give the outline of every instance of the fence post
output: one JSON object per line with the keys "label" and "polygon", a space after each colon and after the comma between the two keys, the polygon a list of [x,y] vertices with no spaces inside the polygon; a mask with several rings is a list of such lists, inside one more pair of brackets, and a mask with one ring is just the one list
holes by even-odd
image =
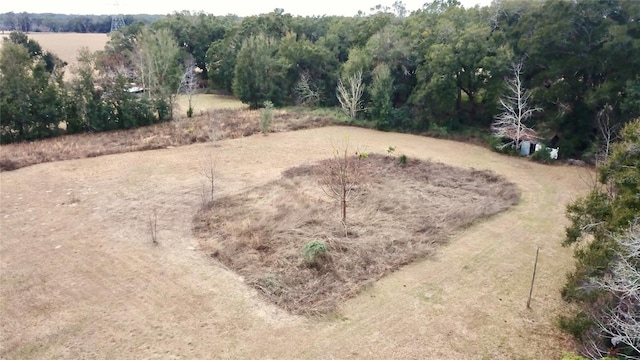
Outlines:
{"label": "fence post", "polygon": [[537,266],[539,251],[540,247],[538,246],[536,250],[536,255],[534,264],[534,268],[532,278],[529,295],[527,303],[527,308],[530,308],[530,304],[532,295],[533,288],[536,274]]}

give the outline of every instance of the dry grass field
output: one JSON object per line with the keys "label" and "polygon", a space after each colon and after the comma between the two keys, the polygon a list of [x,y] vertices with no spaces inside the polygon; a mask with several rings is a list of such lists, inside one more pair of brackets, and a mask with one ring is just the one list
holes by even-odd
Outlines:
{"label": "dry grass field", "polygon": [[[567,271],[572,267],[571,249],[562,248],[565,204],[585,191],[581,168],[539,165],[522,159],[506,157],[472,145],[410,135],[343,127],[320,128],[251,136],[173,148],[48,163],[0,173],[0,359],[100,359],[199,358],[341,359],[345,358],[402,359],[556,359],[573,345],[555,327],[555,319],[566,307],[558,295]],[[202,174],[202,162],[215,158],[217,196],[221,199],[254,192],[281,178],[285,170],[302,165],[310,165],[331,155],[331,140],[345,137],[372,152],[382,153],[392,145],[411,159],[430,160],[465,168],[491,170],[517,186],[522,196],[517,206],[460,231],[426,258],[419,259],[388,275],[339,305],[329,316],[311,317],[291,314],[266,301],[245,276],[236,273],[207,253],[192,230],[192,218],[199,208],[206,179]],[[536,247],[540,245],[540,258],[531,309],[525,307]],[[156,213],[158,246],[152,244],[148,221]],[[389,200],[389,206],[403,207],[403,199]],[[416,187],[418,197],[428,188]]]}
{"label": "dry grass field", "polygon": [[[279,306],[296,314],[324,314],[335,309],[344,299],[351,298],[366,286],[416,259],[431,255],[455,230],[505,210],[519,201],[519,193],[516,186],[489,172],[463,169],[427,161],[409,160],[402,164],[397,157],[371,154],[363,158],[332,159],[309,165],[297,166],[286,170],[280,179],[207,203],[197,215],[194,228],[201,239],[201,248],[244,277],[246,281]],[[338,160],[348,165],[352,176],[357,171],[357,185],[350,193],[357,196],[348,202],[346,223],[342,222],[340,206],[327,193],[326,173]],[[311,250],[303,251],[306,246],[322,247],[314,254]]]}
{"label": "dry grass field", "polygon": [[[158,149],[246,136],[260,132],[259,121],[261,112],[244,109],[241,103],[228,97],[213,95],[202,95],[209,110],[203,109],[192,118],[184,117],[178,120],[125,131],[104,132],[55,137],[39,141],[8,144],[0,146],[0,171],[8,171],[40,163],[100,156],[135,151]],[[333,121],[325,116],[296,113],[284,110],[276,110],[274,116],[271,130],[277,132],[324,126]]]}
{"label": "dry grass field", "polygon": [[[209,111],[216,109],[248,109],[247,105],[242,103],[235,98],[230,96],[207,94],[194,94],[192,100],[192,106],[194,110],[194,116],[200,116],[205,114]],[[188,108],[188,100],[186,95],[178,95],[177,100],[177,114],[180,118],[185,116]]]}
{"label": "dry grass field", "polygon": [[66,74],[69,75],[73,66],[78,62],[76,60],[79,48],[86,47],[92,51],[102,50],[109,39],[107,34],[93,34],[71,33],[42,33],[35,32],[27,34],[30,39],[34,39],[41,45],[44,50],[49,51],[57,55],[64,61],[69,64],[65,69]]}

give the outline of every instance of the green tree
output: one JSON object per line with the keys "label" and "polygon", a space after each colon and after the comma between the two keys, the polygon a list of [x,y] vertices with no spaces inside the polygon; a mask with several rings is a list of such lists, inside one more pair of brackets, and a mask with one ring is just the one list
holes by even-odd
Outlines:
{"label": "green tree", "polygon": [[[568,206],[567,214],[571,223],[567,229],[564,245],[578,244],[575,251],[576,268],[568,277],[568,281],[562,291],[563,298],[568,301],[577,302],[580,306],[580,311],[572,317],[564,319],[565,324],[587,323],[592,326],[581,326],[575,335],[584,339],[583,335],[593,332],[599,319],[593,315],[601,312],[609,307],[620,305],[605,292],[599,291],[599,287],[594,285],[602,282],[611,272],[612,261],[619,248],[618,240],[620,235],[629,230],[633,221],[640,213],[640,118],[624,126],[620,134],[621,141],[613,146],[611,155],[606,163],[598,169],[599,181],[587,195]],[[637,298],[635,303],[621,305],[636,307],[640,306]],[[585,313],[589,321],[585,322]],[[637,352],[631,355],[639,356]],[[599,338],[598,342],[605,341]]]}
{"label": "green tree", "polygon": [[29,103],[32,79],[31,70],[32,72],[31,59],[28,51],[25,47],[12,43],[5,42],[0,50],[0,119],[2,126],[2,142],[7,142],[24,139],[28,130],[30,120],[25,116],[28,112],[30,105]]}
{"label": "green tree", "polygon": [[87,131],[96,131],[99,122],[104,113],[100,108],[100,91],[96,90],[95,67],[96,54],[90,52],[88,48],[84,47],[79,50],[77,60],[77,66],[75,69],[75,77],[72,82],[70,88],[70,92],[74,100],[69,109],[69,118],[67,124],[67,132],[72,133]]}
{"label": "green tree", "polygon": [[284,104],[289,93],[286,82],[285,74],[289,65],[277,55],[278,45],[275,40],[264,35],[260,35],[251,37],[245,41],[238,55],[233,84],[234,94],[243,102],[248,104],[253,109],[259,108],[267,100],[272,101],[275,106],[280,106]]}
{"label": "green tree", "polygon": [[201,76],[203,80],[208,80],[207,59],[206,55],[211,43],[223,39],[233,23],[237,21],[236,17],[230,16],[220,17],[209,14],[201,13],[192,13],[188,11],[183,11],[172,14],[152,24],[154,29],[169,29],[173,35],[177,43],[184,51],[192,56],[196,66],[202,70]]}
{"label": "green tree", "polygon": [[387,130],[392,126],[393,107],[391,99],[393,92],[393,79],[389,67],[384,63],[377,66],[373,72],[373,83],[371,89],[371,104],[369,108],[370,114],[374,120],[378,129]]}
{"label": "green tree", "polygon": [[319,44],[329,50],[335,56],[339,63],[343,63],[347,61],[350,49],[352,49],[355,45],[355,24],[357,20],[350,18],[334,17],[330,23],[326,34],[319,39]]}
{"label": "green tree", "polygon": [[270,38],[276,39],[280,39],[290,32],[291,27],[292,15],[284,12],[284,9],[276,8],[272,12],[256,16],[247,17],[243,19],[239,27],[239,34],[244,39],[261,35],[262,34]]}
{"label": "green tree", "polygon": [[528,68],[523,78],[528,79],[529,87],[545,111],[544,127],[560,138],[559,145],[564,156],[579,156],[591,147],[596,114],[606,107],[612,106],[611,116],[614,123],[623,123],[631,120],[630,114],[621,110],[621,104],[625,101],[627,81],[635,78],[640,59],[640,33],[637,29],[637,21],[640,10],[640,3],[632,1],[548,1],[513,18],[513,24],[504,30],[506,38],[513,46],[517,56],[527,55]]}
{"label": "green tree", "polygon": [[146,25],[141,22],[136,22],[121,28],[108,34],[110,38],[104,48],[96,53],[95,66],[102,76],[114,77],[116,73],[126,73],[131,81],[135,81],[136,63],[135,51],[139,36],[143,29]]}
{"label": "green tree", "polygon": [[635,80],[627,80],[624,91],[625,96],[621,104],[621,111],[625,114],[631,118],[640,117],[640,76],[636,76]]}
{"label": "green tree", "polygon": [[0,51],[0,119],[2,126],[0,133],[2,142],[37,139],[55,135],[59,132],[58,123],[65,121],[65,106],[63,94],[64,90],[62,79],[64,65],[52,53],[49,57],[44,56],[38,43],[19,33],[13,33],[4,43]]}
{"label": "green tree", "polygon": [[230,94],[233,93],[233,81],[235,73],[236,59],[242,44],[237,35],[229,33],[223,39],[214,41],[210,45],[206,54],[206,64],[208,72],[209,84],[212,88],[223,91]]}
{"label": "green tree", "polygon": [[418,81],[411,100],[416,107],[423,107],[427,116],[436,121],[448,120],[450,129],[463,122],[480,125],[489,125],[492,115],[486,112],[478,113],[484,109],[484,105],[497,102],[498,91],[494,91],[502,81],[502,75],[506,72],[510,58],[509,49],[502,46],[500,37],[492,33],[486,14],[475,8],[467,10],[448,4],[434,3],[431,7],[437,11],[437,19],[433,21],[434,27],[427,32],[424,60],[417,68]]}
{"label": "green tree", "polygon": [[168,118],[172,118],[173,114],[173,109],[176,93],[179,87],[182,73],[179,59],[180,51],[176,42],[169,30],[165,29],[161,29],[155,32],[144,27],[140,35],[137,50],[136,61],[139,78],[150,99],[161,101],[169,106]]}
{"label": "green tree", "polygon": [[417,53],[412,47],[409,27],[404,23],[393,23],[386,26],[371,37],[367,43],[364,49],[373,63],[377,65],[383,63],[389,67],[390,74],[394,82],[392,101],[394,107],[399,107],[406,104],[412,91],[416,84],[416,80]]}
{"label": "green tree", "polygon": [[337,75],[339,64],[333,55],[325,48],[308,40],[304,36],[300,37],[293,33],[290,33],[280,41],[278,52],[278,56],[282,58],[285,63],[292,64],[288,69],[287,77],[288,87],[293,88],[297,99],[294,99],[299,103],[307,103],[327,105],[335,105],[335,98],[333,94],[335,89],[335,79]]}

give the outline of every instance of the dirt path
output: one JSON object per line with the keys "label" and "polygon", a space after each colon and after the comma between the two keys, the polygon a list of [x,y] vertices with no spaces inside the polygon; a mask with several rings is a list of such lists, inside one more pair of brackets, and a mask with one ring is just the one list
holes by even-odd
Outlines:
{"label": "dirt path", "polygon": [[[563,348],[571,345],[555,330],[553,319],[563,308],[558,292],[571,265],[570,250],[559,247],[563,234],[565,204],[586,187],[579,176],[584,170],[565,167],[545,167],[518,159],[504,157],[475,146],[408,135],[376,132],[357,128],[333,127],[240,139],[178,148],[37,165],[16,171],[0,173],[0,278],[1,358],[13,359],[80,358],[296,358],[519,359],[558,358]],[[239,278],[196,249],[198,241],[191,235],[191,219],[199,203],[204,180],[199,167],[211,155],[217,162],[220,191],[233,192],[274,179],[286,168],[328,156],[331,142],[349,133],[351,144],[361,144],[371,152],[383,152],[390,144],[409,157],[429,158],[450,164],[497,171],[521,187],[524,199],[516,208],[466,230],[441,249],[435,258],[419,261],[387,277],[340,308],[339,313],[321,320],[292,316],[266,303]],[[525,306],[536,245],[541,247],[538,278],[530,311]],[[147,219],[157,209],[159,247],[151,245]]]}

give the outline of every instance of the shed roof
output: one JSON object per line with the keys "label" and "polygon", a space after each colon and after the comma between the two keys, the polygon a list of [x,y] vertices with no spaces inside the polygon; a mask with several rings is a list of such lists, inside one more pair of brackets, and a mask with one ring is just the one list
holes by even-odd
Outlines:
{"label": "shed roof", "polygon": [[[539,138],[536,131],[532,129],[526,128],[520,128],[520,141],[528,141],[536,143],[539,141]],[[517,126],[514,126],[505,130],[505,134],[507,138],[514,139],[517,137]]]}

